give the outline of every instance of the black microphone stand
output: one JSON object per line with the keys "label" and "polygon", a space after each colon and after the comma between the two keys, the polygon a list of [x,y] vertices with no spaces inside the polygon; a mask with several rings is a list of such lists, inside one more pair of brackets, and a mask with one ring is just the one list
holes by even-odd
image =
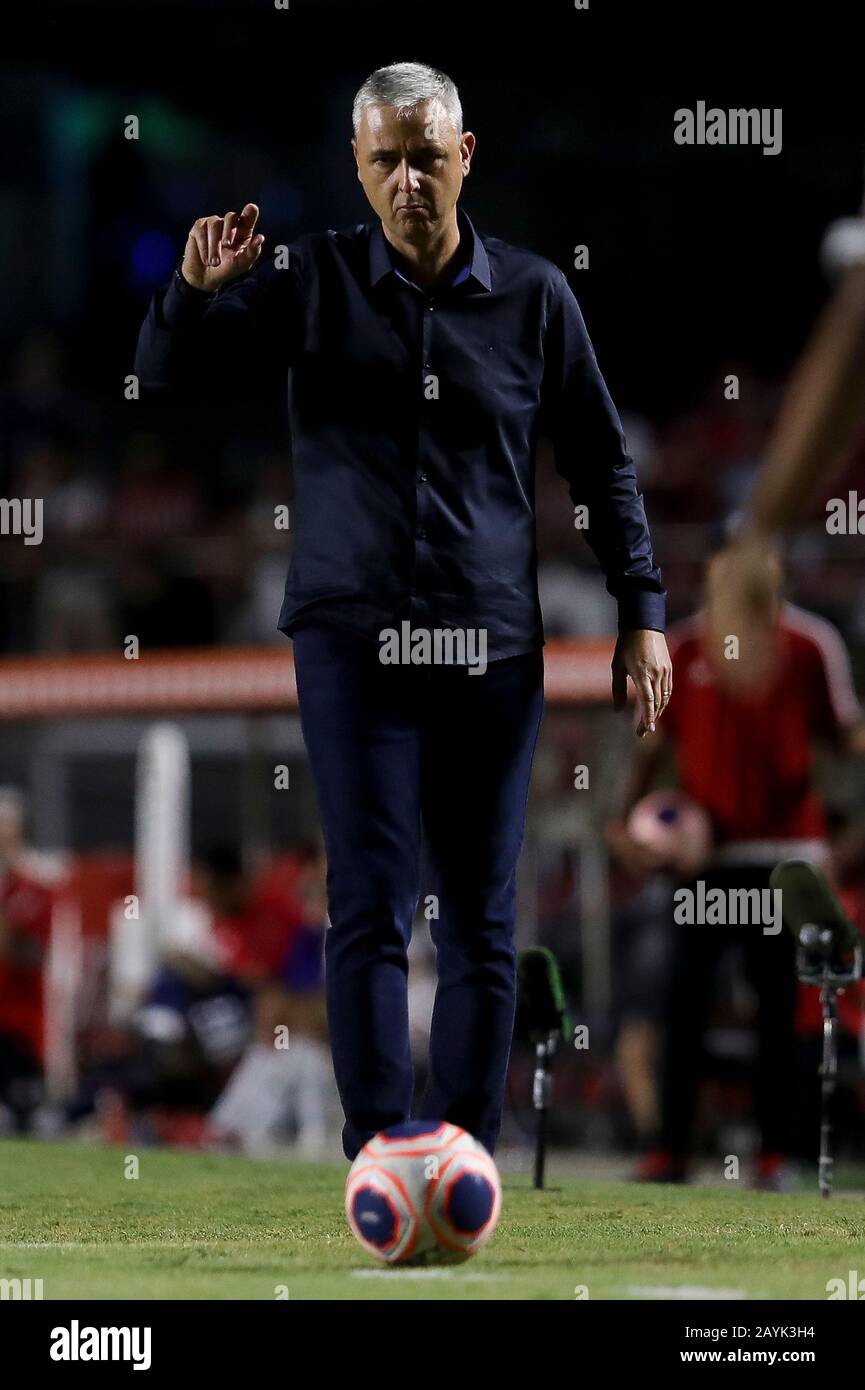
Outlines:
{"label": "black microphone stand", "polygon": [[862,976],[862,949],[857,945],[852,954],[852,960],[842,961],[837,958],[815,956],[813,949],[817,942],[828,953],[833,945],[832,931],[814,924],[806,924],[798,934],[797,973],[800,982],[819,987],[822,1019],[822,1051],[819,1071],[821,1100],[820,1137],[818,1168],[818,1185],[822,1198],[831,1196],[834,1177],[833,1131],[831,1111],[831,1102],[835,1091],[838,1065],[838,993]]}
{"label": "black microphone stand", "polygon": [[544,1185],[547,1133],[547,1122],[551,1084],[551,1063],[558,1039],[556,1032],[550,1032],[545,1040],[535,1040],[535,1068],[533,1078],[533,1106],[538,1116],[536,1135],[534,1170],[534,1189],[542,1189]]}

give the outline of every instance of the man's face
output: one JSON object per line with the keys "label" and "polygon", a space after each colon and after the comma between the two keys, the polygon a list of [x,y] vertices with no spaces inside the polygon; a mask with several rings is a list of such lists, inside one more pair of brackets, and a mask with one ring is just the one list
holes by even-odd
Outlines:
{"label": "man's face", "polygon": [[429,101],[408,109],[374,104],[364,108],[357,136],[352,142],[360,180],[371,206],[393,238],[421,246],[434,239],[449,222],[469,167],[475,141],[470,131],[459,136],[437,101]]}

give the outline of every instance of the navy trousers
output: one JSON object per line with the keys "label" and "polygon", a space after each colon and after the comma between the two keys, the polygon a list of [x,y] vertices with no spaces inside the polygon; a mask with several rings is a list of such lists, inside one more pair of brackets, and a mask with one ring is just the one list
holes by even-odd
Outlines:
{"label": "navy trousers", "polygon": [[342,1146],[350,1159],[376,1131],[410,1118],[414,1078],[409,1043],[407,1001],[407,952],[420,889],[419,868],[422,834],[436,881],[423,890],[437,896],[437,914],[429,923],[437,958],[438,983],[432,1021],[428,1083],[417,1118],[445,1119],[463,1127],[493,1152],[499,1131],[515,1010],[515,947],[516,868],[523,837],[531,767],[543,706],[542,651],[490,663],[482,675],[458,666],[382,665],[377,644],[326,626],[308,626],[294,632],[294,654],[302,726],[318,797],[326,849],[329,924],[325,948],[327,1008],[335,1075],[345,1115]]}

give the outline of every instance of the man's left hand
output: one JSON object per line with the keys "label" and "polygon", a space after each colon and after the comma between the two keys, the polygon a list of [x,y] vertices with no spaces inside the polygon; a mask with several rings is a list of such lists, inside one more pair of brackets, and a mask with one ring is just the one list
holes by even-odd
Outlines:
{"label": "man's left hand", "polygon": [[656,724],[668,702],[672,691],[672,666],[664,634],[653,630],[632,630],[619,634],[612,662],[612,691],[614,708],[618,711],[623,709],[627,702],[627,676],[634,684],[640,717],[635,731],[638,737],[655,732]]}

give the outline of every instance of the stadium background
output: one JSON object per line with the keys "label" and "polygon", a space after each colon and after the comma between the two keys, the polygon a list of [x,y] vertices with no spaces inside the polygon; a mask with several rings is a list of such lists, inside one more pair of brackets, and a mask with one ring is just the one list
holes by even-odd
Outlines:
{"label": "stadium background", "polygon": [[[184,732],[191,752],[191,849],[196,856],[224,842],[241,846],[257,874],[316,837],[314,804],[291,695],[289,646],[275,628],[291,537],[273,529],[273,506],[290,501],[291,467],[278,392],[263,390],[253,420],[123,399],[138,329],[153,288],[167,279],[195,216],[256,200],[271,244],[368,217],[348,146],[350,97],[377,64],[411,56],[442,65],[456,80],[479,150],[462,201],[478,227],[544,254],[569,273],[637,464],[673,620],[694,610],[707,553],[748,490],[785,381],[829,287],[817,253],[827,223],[860,207],[865,116],[841,83],[832,100],[781,100],[762,86],[733,92],[716,78],[702,90],[693,72],[617,68],[611,25],[553,8],[500,49],[489,40],[497,9],[476,5],[455,46],[445,28],[416,19],[390,27],[397,7],[293,3],[289,13],[229,6],[157,5],[127,7],[123,27],[108,7],[92,7],[93,43],[61,19],[24,38],[0,82],[3,137],[0,447],[3,497],[45,497],[45,541],[29,548],[12,536],[0,541],[0,763],[3,783],[26,791],[35,869],[53,878],[60,903],[85,903],[89,987],[66,1000],[83,1051],[107,1021],[105,930],[108,904],[130,890],[139,744],[145,731],[164,716]],[[589,1050],[564,1049],[557,1072],[555,1139],[593,1152],[626,1154],[634,1138],[615,1061],[616,1034],[638,959],[620,944],[663,912],[663,885],[641,890],[610,869],[602,832],[621,795],[631,730],[607,708],[602,642],[613,632],[614,611],[592,557],[575,532],[565,486],[541,448],[537,495],[542,607],[558,674],[537,757],[521,887],[520,944],[549,944],[561,958],[573,1021],[591,1025]],[[828,539],[817,506],[790,553],[789,596],[836,622],[850,645],[861,688],[865,559],[859,537]],[[749,1101],[740,1063],[750,1054],[750,998],[733,971],[717,1006],[712,1039],[714,1078],[703,1091],[703,1146],[740,1140]],[[167,649],[204,660],[255,644],[263,673],[253,695],[239,693],[218,661],[185,694],[105,695],[131,632],[146,653]],[[776,158],[752,148],[682,148],[672,141],[672,111],[702,98],[715,105],[784,106],[784,147]],[[833,765],[824,773],[839,834],[861,817],[861,774]],[[528,1062],[517,1050],[511,1086],[517,1109],[527,1119]],[[574,766],[590,767],[591,791],[574,791]],[[273,787],[274,763],[290,766],[290,788]],[[573,270],[574,247],[589,246],[590,270]],[[739,375],[741,399],[724,399],[726,373]],[[139,116],[140,139],[124,139],[123,119]],[[849,1086],[855,1148],[858,1079]],[[80,687],[88,656],[106,659]],[[519,1145],[521,1125],[510,1118],[505,1137]],[[75,1084],[58,1065],[58,1088]]]}

